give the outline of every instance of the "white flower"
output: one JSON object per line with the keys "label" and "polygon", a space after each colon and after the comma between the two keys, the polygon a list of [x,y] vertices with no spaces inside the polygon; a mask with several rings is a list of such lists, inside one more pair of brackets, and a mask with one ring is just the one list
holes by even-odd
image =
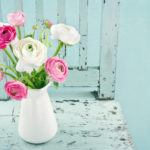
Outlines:
{"label": "white flower", "polygon": [[25,71],[31,73],[33,69],[33,68],[37,69],[46,61],[47,57],[47,50],[46,46],[39,41],[33,39],[29,37],[24,39],[23,39],[15,43],[13,50],[14,55],[17,57],[18,57],[19,60],[17,64],[16,69],[17,71],[21,72]]}
{"label": "white flower", "polygon": [[80,35],[77,30],[73,27],[63,24],[55,24],[57,25],[52,25],[51,30],[51,35],[52,33],[51,37],[52,39],[56,39],[61,41],[66,44],[73,45],[77,43],[77,41],[78,43],[80,39]]}

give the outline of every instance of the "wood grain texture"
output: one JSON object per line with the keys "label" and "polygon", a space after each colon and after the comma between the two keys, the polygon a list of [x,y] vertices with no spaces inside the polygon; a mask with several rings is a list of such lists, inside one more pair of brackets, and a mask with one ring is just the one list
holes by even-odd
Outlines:
{"label": "wood grain texture", "polygon": [[[13,0],[14,1],[14,11],[13,12],[16,12],[20,10],[20,11],[23,11],[23,0]],[[21,28],[22,36],[24,36],[25,35],[25,29],[24,28]],[[11,12],[11,13],[13,13]]]}
{"label": "wood grain texture", "polygon": [[120,1],[121,0],[113,0],[115,1],[109,0],[105,0],[104,2],[103,0],[103,5],[102,12],[103,10],[102,21],[101,33],[102,32],[101,40],[100,59],[100,77],[99,97],[101,99],[114,99],[115,93],[115,86],[116,68],[117,51],[118,43],[118,34],[119,24],[118,26],[119,20]]}
{"label": "wood grain texture", "polygon": [[[0,87],[3,87],[1,88],[0,89],[0,101],[3,100],[8,100],[9,97],[8,96],[5,92],[4,88],[3,88],[6,82],[7,82],[7,78],[4,78],[0,83]],[[5,64],[7,64],[7,57],[4,53],[3,50],[0,50],[0,63]],[[0,0],[0,20],[3,21],[3,16],[2,18],[3,15],[1,10],[2,4]]]}
{"label": "wood grain texture", "polygon": [[88,71],[81,71],[77,69],[73,69],[69,70],[69,74],[67,79],[63,84],[64,86],[77,87],[98,87],[99,83],[98,80],[99,82],[99,72],[97,68],[89,68]]}
{"label": "wood grain texture", "polygon": [[37,26],[38,24],[39,30],[37,32],[37,36],[39,39],[40,35],[41,31],[42,31],[43,17],[43,1],[41,0],[37,0],[35,1],[36,3],[36,7],[35,5],[36,9],[35,7],[36,21]]}
{"label": "wood grain texture", "polygon": [[23,28],[24,28],[25,34],[25,35],[33,33],[33,31],[32,27],[35,23],[36,25],[36,12],[35,14],[36,6],[36,0],[31,0],[30,2],[30,6],[31,6],[33,7],[29,7],[29,3],[27,3],[27,0],[22,0],[22,6],[23,4],[22,8],[23,6],[23,11],[26,17],[25,20],[25,24]]}
{"label": "wood grain texture", "polygon": [[[56,135],[53,139],[46,143],[42,144],[30,144],[23,141],[18,135],[18,129],[17,124],[18,126],[19,108],[19,103],[15,101],[4,102],[0,102],[0,149],[3,150],[46,150],[50,149],[55,150],[71,150],[127,150],[134,150],[132,142],[125,121],[124,121],[120,107],[118,103],[114,101],[92,101],[73,99],[69,100],[66,99],[58,101],[53,99],[53,105],[57,120],[58,124],[58,131]],[[3,106],[2,110],[6,108],[5,114],[1,113],[1,107]]]}
{"label": "wood grain texture", "polygon": [[[66,10],[65,8],[66,16],[66,24],[74,27],[74,29],[75,27],[78,32],[79,30],[79,1],[81,0],[67,0],[65,1],[66,5]],[[67,46],[66,49],[66,55],[65,60],[66,60],[68,65],[70,66],[68,67],[75,67],[79,66],[79,43],[76,44],[72,46]]]}
{"label": "wood grain texture", "polygon": [[[65,11],[66,5],[65,0],[57,0],[57,22],[60,23],[64,23],[65,25],[66,21],[66,15]],[[65,59],[66,53],[66,46],[63,46],[61,49],[60,53],[59,51],[59,56],[61,59]]]}
{"label": "wood grain texture", "polygon": [[87,45],[88,29],[88,0],[80,0],[79,3],[79,12],[80,10],[79,17],[79,30],[81,37],[81,39],[79,43],[79,69],[82,70],[87,70],[88,66],[87,68],[87,49],[88,49]]}
{"label": "wood grain texture", "polygon": [[[97,0],[94,1],[90,0],[55,0],[57,1],[49,0],[31,0],[33,1],[25,0],[11,0],[13,1],[5,0],[1,0],[1,21],[7,22],[6,15],[14,11],[22,10],[26,16],[26,20],[25,27],[21,29],[25,34],[32,33],[32,24],[38,24],[40,29],[37,34],[37,37],[39,37],[42,27],[43,20],[47,19],[51,20],[54,24],[59,23],[66,23],[69,25],[74,26],[79,30],[81,35],[81,42],[73,47],[68,47],[64,46],[61,50],[59,55],[61,59],[65,59],[67,62],[70,69],[69,77],[64,86],[90,86],[99,87],[98,93],[100,99],[114,99],[115,85],[115,79],[116,57],[117,43],[119,7],[119,0],[111,1],[113,0],[105,0],[101,6],[101,1]],[[58,41],[54,40],[53,47],[48,49],[48,57],[52,56],[52,55],[57,47],[57,42]],[[90,71],[90,66],[97,69],[97,70]],[[100,68],[97,63],[99,57],[100,63]],[[100,71],[98,79],[97,75]],[[29,2],[32,7],[29,7]],[[9,3],[11,5],[6,5]],[[100,47],[101,42],[101,49]]]}

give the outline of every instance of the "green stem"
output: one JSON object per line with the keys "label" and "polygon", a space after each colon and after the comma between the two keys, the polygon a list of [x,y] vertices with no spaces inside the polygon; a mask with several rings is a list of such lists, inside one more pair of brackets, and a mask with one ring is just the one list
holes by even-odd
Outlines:
{"label": "green stem", "polygon": [[19,76],[16,71],[12,69],[13,68],[6,66],[8,65],[2,64],[0,64],[0,66],[2,66],[11,71],[18,77],[19,77]]}
{"label": "green stem", "polygon": [[43,44],[43,36],[46,29],[47,28],[44,28],[41,33],[40,35],[40,39]]}
{"label": "green stem", "polygon": [[33,39],[35,36],[35,31],[34,29],[32,36]]}
{"label": "green stem", "polygon": [[13,54],[16,61],[18,62],[18,58],[14,55],[13,50],[13,48],[11,44],[9,46],[11,51]]}
{"label": "green stem", "polygon": [[18,34],[18,39],[21,40],[21,31],[19,26],[17,26]]}
{"label": "green stem", "polygon": [[4,51],[10,59],[12,62],[15,67],[16,65],[16,64],[14,60],[10,54],[5,48]]}
{"label": "green stem", "polygon": [[58,46],[53,56],[57,56],[58,52],[59,54],[60,49],[63,45],[63,43],[64,42],[60,41]]}
{"label": "green stem", "polygon": [[33,83],[26,77],[23,76],[23,79],[28,83],[30,87],[35,89],[35,87]]}
{"label": "green stem", "polygon": [[47,32],[45,40],[45,45],[47,46],[48,37],[49,35],[50,29],[48,29]]}
{"label": "green stem", "polygon": [[5,72],[2,73],[6,75],[7,75],[14,79],[15,80],[17,80],[16,77],[9,73]]}

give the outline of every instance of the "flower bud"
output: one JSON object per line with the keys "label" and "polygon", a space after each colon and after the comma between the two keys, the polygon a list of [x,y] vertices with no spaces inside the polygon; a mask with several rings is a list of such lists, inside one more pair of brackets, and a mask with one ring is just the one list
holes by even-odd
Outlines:
{"label": "flower bud", "polygon": [[46,27],[47,28],[51,28],[52,24],[53,26],[52,22],[48,21],[50,20],[45,20],[44,23]]}
{"label": "flower bud", "polygon": [[35,30],[37,30],[38,29],[38,25],[34,25],[31,27]]}

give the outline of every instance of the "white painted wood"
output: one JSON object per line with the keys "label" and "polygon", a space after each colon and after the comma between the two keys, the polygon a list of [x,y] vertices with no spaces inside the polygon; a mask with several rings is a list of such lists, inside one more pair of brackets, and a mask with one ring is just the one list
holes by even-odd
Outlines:
{"label": "white painted wood", "polygon": [[79,3],[79,30],[81,37],[81,39],[79,45],[79,69],[82,70],[87,70],[87,48],[88,50],[87,46],[88,30],[88,0],[80,0]]}
{"label": "white painted wood", "polygon": [[102,6],[103,15],[102,16],[102,26],[101,30],[102,36],[101,36],[100,61],[100,77],[99,94],[99,98],[102,99],[114,99],[115,93],[115,82],[116,64],[117,51],[118,41],[118,31],[119,25],[118,27],[119,19],[119,14],[120,4],[120,0],[104,0]]}

